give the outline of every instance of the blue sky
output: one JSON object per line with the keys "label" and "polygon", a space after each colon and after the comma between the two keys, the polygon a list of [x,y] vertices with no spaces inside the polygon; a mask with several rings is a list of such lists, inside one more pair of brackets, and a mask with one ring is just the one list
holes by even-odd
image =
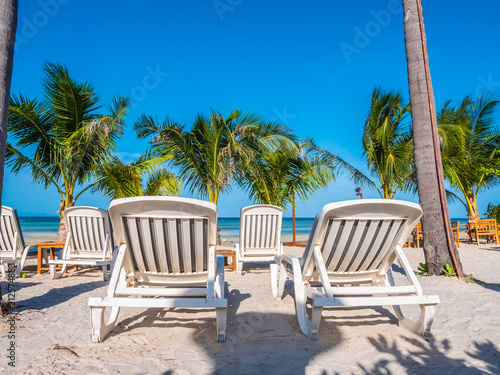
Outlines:
{"label": "blue sky", "polygon": [[[42,63],[48,61],[64,64],[76,79],[92,81],[106,106],[117,93],[130,96],[134,105],[126,119],[127,128],[117,150],[122,159],[132,161],[147,148],[146,142],[136,140],[132,129],[136,118],[143,113],[190,124],[198,112],[207,112],[212,108],[226,115],[237,108],[245,112],[257,112],[267,119],[284,122],[301,137],[312,137],[321,146],[365,171],[362,155],[361,140],[363,125],[374,87],[381,85],[385,88],[400,90],[408,98],[407,72],[404,45],[403,14],[400,0],[306,1],[221,0],[173,1],[124,0],[108,1],[43,0],[19,2],[17,39],[11,92],[32,97],[41,97]],[[459,103],[465,96],[500,91],[499,49],[500,29],[497,24],[500,2],[494,0],[475,2],[460,0],[427,1],[423,2],[431,72],[437,109],[448,99]],[[13,175],[6,171],[2,204],[18,208],[20,215],[55,215],[60,199],[54,188],[33,185],[28,174]],[[325,203],[355,198],[355,184],[340,176],[335,183],[298,206],[298,217],[313,217]],[[245,193],[236,188],[219,199],[219,216],[239,216],[240,207],[251,203]],[[109,202],[97,194],[84,193],[78,201],[78,205],[93,205],[106,208]],[[497,188],[479,195],[479,209],[482,214],[489,203],[499,204]],[[451,217],[465,217],[465,210],[460,203],[450,204]],[[377,192],[363,189],[364,197],[377,197]],[[416,196],[400,195],[396,198],[418,201]]]}

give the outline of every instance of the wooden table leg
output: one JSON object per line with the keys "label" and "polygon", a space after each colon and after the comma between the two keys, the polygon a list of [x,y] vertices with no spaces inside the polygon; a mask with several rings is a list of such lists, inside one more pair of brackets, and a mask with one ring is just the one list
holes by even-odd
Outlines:
{"label": "wooden table leg", "polygon": [[41,270],[42,254],[43,248],[39,246],[38,245],[37,264],[37,274],[41,274]]}

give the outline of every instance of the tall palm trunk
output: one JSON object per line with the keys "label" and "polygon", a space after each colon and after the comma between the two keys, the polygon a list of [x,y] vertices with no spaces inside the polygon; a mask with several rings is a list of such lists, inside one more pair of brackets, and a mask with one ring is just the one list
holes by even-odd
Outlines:
{"label": "tall palm trunk", "polygon": [[[10,100],[10,90],[13,65],[13,61],[15,38],[17,23],[17,18],[18,0],[0,0],[0,215],[1,211],[3,184],[7,133],[8,112]],[[1,287],[0,289],[0,302],[2,298]]]}
{"label": "tall palm trunk", "polygon": [[439,142],[437,138],[437,123],[434,99],[430,77],[421,4],[421,0],[403,0],[404,10],[404,19],[405,41],[411,109],[413,128],[415,167],[417,173],[419,200],[423,210],[422,225],[423,231],[425,259],[430,273],[434,275],[440,274],[446,263],[454,265],[459,279],[463,274],[461,264],[451,230],[448,207],[445,194]]}

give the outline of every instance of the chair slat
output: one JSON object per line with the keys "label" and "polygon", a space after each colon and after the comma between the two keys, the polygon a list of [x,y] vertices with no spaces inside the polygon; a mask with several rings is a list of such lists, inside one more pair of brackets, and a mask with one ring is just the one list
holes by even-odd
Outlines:
{"label": "chair slat", "polygon": [[140,226],[142,243],[141,245],[145,258],[146,269],[150,272],[158,272],[158,269],[155,258],[154,253],[156,249],[153,239],[150,227],[150,223],[149,219],[145,218],[140,219]]}
{"label": "chair slat", "polygon": [[96,218],[90,217],[88,221],[88,234],[89,236],[90,248],[88,249],[96,251],[100,248],[98,239],[96,237],[97,221],[99,220]]}
{"label": "chair slat", "polygon": [[378,221],[371,220],[367,220],[363,234],[363,238],[360,242],[359,248],[356,252],[350,264],[347,266],[347,272],[358,271],[360,266],[363,261],[368,250],[372,245],[374,236],[378,229]]}
{"label": "chair slat", "polygon": [[378,230],[375,234],[375,236],[371,246],[369,248],[363,261],[357,271],[367,271],[369,270],[368,266],[372,263],[374,259],[378,254],[383,245],[392,222],[385,220],[378,220],[377,223]]}
{"label": "chair slat", "polygon": [[323,254],[323,259],[327,260],[331,258],[332,251],[336,242],[340,238],[342,231],[340,230],[342,221],[340,220],[328,220],[327,227],[326,231],[325,236],[321,250],[322,256]]}
{"label": "chair slat", "polygon": [[175,274],[180,274],[181,270],[179,255],[179,246],[177,232],[177,223],[176,219],[167,219],[168,234],[169,252],[171,258],[172,272]]}
{"label": "chair slat", "polygon": [[339,261],[340,263],[335,270],[337,272],[347,272],[350,270],[349,265],[354,262],[357,255],[362,244],[362,241],[364,238],[363,234],[365,233],[367,222],[366,220],[357,220],[353,229],[352,239],[349,247],[345,253],[345,256]]}
{"label": "chair slat", "polygon": [[155,237],[156,242],[155,247],[157,249],[158,257],[158,263],[157,267],[160,272],[165,273],[169,273],[169,269],[168,265],[166,241],[164,226],[163,220],[160,218],[155,218],[153,222]]}
{"label": "chair slat", "polygon": [[393,252],[397,241],[400,237],[400,233],[403,227],[406,222],[406,220],[397,219],[392,221],[391,227],[381,249],[372,262],[368,267],[370,269],[375,270],[380,268],[382,262],[386,259],[388,254]]}
{"label": "chair slat", "polygon": [[348,246],[349,246],[352,239],[352,235],[354,223],[354,220],[342,220],[341,222],[343,226],[342,235],[335,247],[330,251],[330,255],[325,263],[326,268],[328,272],[332,272],[336,270],[338,263],[348,250]]}
{"label": "chair slat", "polygon": [[200,219],[194,219],[194,236],[195,258],[195,272],[202,272],[205,270],[204,265],[204,258],[203,256],[205,252],[202,250],[208,247],[204,243],[204,220]]}
{"label": "chair slat", "polygon": [[182,219],[181,222],[181,247],[180,252],[182,253],[183,269],[185,273],[189,273],[193,272],[192,259],[192,255],[191,232],[191,223],[189,219]]}
{"label": "chair slat", "polygon": [[141,239],[139,234],[138,225],[138,220],[132,217],[124,219],[126,220],[129,238],[130,243],[129,244],[130,249],[131,247],[133,257],[135,262],[135,266],[136,266],[139,272],[146,272],[146,266],[144,262],[143,255],[141,248]]}

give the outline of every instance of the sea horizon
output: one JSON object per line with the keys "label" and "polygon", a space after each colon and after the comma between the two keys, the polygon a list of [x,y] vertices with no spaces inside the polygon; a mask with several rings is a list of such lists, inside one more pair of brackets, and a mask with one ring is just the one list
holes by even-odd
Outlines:
{"label": "sea horizon", "polygon": [[[20,216],[19,219],[21,227],[24,237],[29,238],[33,238],[39,236],[41,233],[46,234],[57,234],[59,227],[59,216]],[[235,237],[239,237],[239,231],[240,217],[218,217],[218,225],[221,231],[221,237],[226,238]],[[296,217],[296,235],[309,235],[314,219],[314,217]],[[293,217],[283,217],[282,226],[282,236],[293,235]],[[467,218],[451,218],[452,221],[458,221],[462,224],[469,222]]]}

